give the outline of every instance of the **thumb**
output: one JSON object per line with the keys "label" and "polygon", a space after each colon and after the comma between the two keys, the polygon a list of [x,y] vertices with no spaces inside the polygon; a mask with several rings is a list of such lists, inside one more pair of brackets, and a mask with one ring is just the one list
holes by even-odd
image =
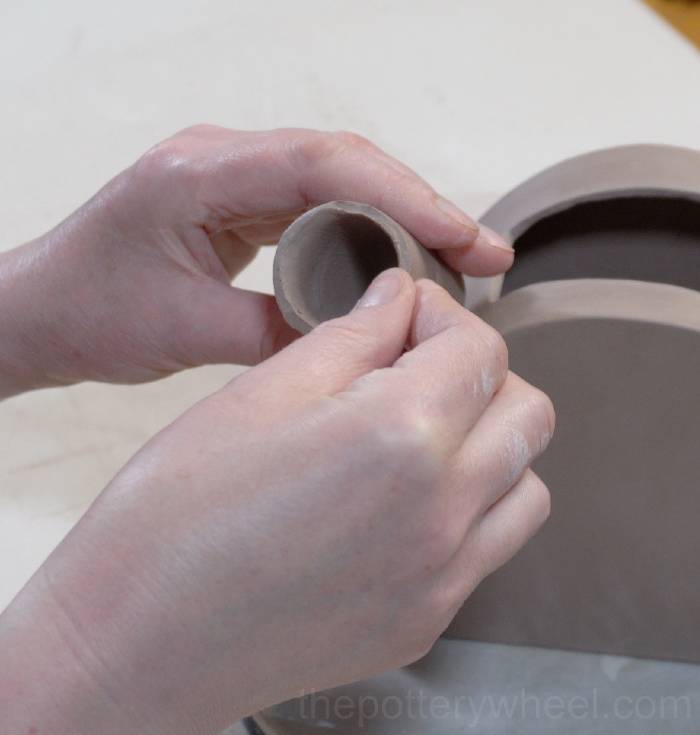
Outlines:
{"label": "thumb", "polygon": [[299,333],[286,324],[273,296],[234,287],[226,283],[211,279],[188,285],[184,295],[179,291],[176,307],[173,311],[175,321],[170,330],[177,335],[176,354],[184,365],[191,366],[222,363],[234,363],[242,365],[253,365],[269,357],[299,337]]}
{"label": "thumb", "polygon": [[265,381],[268,385],[272,383],[283,384],[288,398],[301,403],[311,395],[332,395],[345,389],[357,378],[375,369],[391,366],[402,353],[408,338],[415,300],[415,284],[406,272],[398,268],[391,268],[375,278],[352,311],[347,315],[324,322],[251,372],[251,376]]}

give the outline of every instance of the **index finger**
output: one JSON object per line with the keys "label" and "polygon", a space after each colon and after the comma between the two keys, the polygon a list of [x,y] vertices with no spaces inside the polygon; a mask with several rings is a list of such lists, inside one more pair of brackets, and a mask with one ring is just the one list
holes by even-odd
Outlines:
{"label": "index finger", "polygon": [[400,357],[389,370],[370,372],[354,383],[364,395],[376,393],[384,399],[383,405],[393,405],[412,415],[417,425],[430,427],[454,449],[461,445],[467,433],[476,424],[508,375],[507,347],[498,332],[454,301],[444,289],[430,281],[421,280],[416,283],[416,301],[409,339],[409,350]]}
{"label": "index finger", "polygon": [[[330,133],[304,129],[283,129],[260,132],[237,131],[211,126],[197,126],[180,133],[158,145],[144,157],[142,167],[150,162],[157,172],[164,167],[168,174],[167,183],[171,191],[176,180],[188,191],[187,196],[196,203],[194,213],[209,234],[223,229],[246,230],[250,237],[257,239],[256,227],[268,237],[274,233],[276,216],[303,211],[312,206],[339,199],[367,203],[385,212],[408,230],[427,248],[443,250],[443,255],[457,270],[474,275],[486,275],[505,271],[512,263],[512,250],[494,233],[482,227],[455,205],[438,194],[426,181],[361,136],[345,132]],[[183,206],[183,196],[160,197],[161,206],[170,206],[172,217],[181,219],[191,207]],[[281,217],[280,226],[288,223],[288,218]],[[163,188],[156,186],[159,195]]]}

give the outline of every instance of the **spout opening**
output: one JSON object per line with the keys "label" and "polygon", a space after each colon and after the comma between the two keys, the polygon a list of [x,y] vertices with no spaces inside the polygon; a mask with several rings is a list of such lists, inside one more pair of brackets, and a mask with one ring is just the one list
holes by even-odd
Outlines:
{"label": "spout opening", "polygon": [[399,266],[399,258],[392,237],[376,222],[366,214],[329,209],[319,211],[303,224],[303,229],[296,233],[294,250],[286,264],[285,295],[299,316],[312,325],[346,314],[352,309],[374,278],[386,269]]}

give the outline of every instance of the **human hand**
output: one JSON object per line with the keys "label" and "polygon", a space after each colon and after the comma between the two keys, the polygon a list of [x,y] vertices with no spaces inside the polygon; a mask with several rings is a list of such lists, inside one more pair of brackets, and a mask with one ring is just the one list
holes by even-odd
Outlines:
{"label": "human hand", "polygon": [[554,418],[551,403],[541,392],[507,371],[507,356],[502,337],[431,282],[414,282],[395,268],[379,276],[354,311],[319,327],[200,403],[159,434],[123,469],[6,614],[1,670],[15,672],[14,711],[19,700],[39,725],[50,720],[52,732],[216,734],[236,718],[296,695],[361,678],[414,661],[424,655],[480,580],[514,554],[549,515],[549,498],[546,487],[527,467],[550,440]]}
{"label": "human hand", "polygon": [[37,240],[0,256],[0,397],[36,387],[67,384],[89,379],[113,382],[144,382],[197,364],[229,362],[254,365],[294,339],[298,335],[285,324],[272,297],[231,287],[230,281],[254,256],[259,245],[275,242],[284,228],[307,207],[338,198],[365,202],[381,208],[412,232],[426,247],[437,249],[450,265],[473,276],[504,272],[512,263],[513,253],[497,235],[476,224],[406,167],[357,135],[293,129],[245,133],[212,126],[195,126],[155,146],[55,229]]}

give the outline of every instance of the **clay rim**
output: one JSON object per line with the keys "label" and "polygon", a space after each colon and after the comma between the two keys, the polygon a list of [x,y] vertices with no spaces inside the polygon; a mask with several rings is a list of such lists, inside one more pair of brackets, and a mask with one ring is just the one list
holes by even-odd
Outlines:
{"label": "clay rim", "polygon": [[[572,157],[547,168],[522,182],[502,197],[480,218],[481,222],[502,234],[515,243],[517,259],[517,239],[539,221],[572,208],[580,204],[624,198],[663,198],[687,200],[700,203],[700,150],[661,144],[632,144],[593,151]],[[490,278],[465,278],[468,298],[467,307],[474,308],[500,298],[504,280],[503,275]]]}
{"label": "clay rim", "polygon": [[[393,221],[381,211],[369,205],[347,201],[334,201],[313,208],[294,221],[284,232],[278,244],[273,264],[273,282],[276,298],[286,320],[299,331],[305,334],[331,315],[317,318],[310,303],[310,292],[303,286],[316,280],[311,273],[302,274],[298,265],[299,258],[295,245],[304,240],[306,232],[323,228],[323,216],[326,212],[329,218],[324,222],[331,230],[341,229],[346,221],[353,218],[374,224],[376,228],[376,234],[392,252],[390,262],[386,250],[384,256],[385,266],[369,271],[361,289],[357,288],[355,301],[360,297],[373,278],[387,267],[399,267],[410,272],[413,267],[410,253],[405,247]],[[332,237],[328,244],[332,244]]]}

